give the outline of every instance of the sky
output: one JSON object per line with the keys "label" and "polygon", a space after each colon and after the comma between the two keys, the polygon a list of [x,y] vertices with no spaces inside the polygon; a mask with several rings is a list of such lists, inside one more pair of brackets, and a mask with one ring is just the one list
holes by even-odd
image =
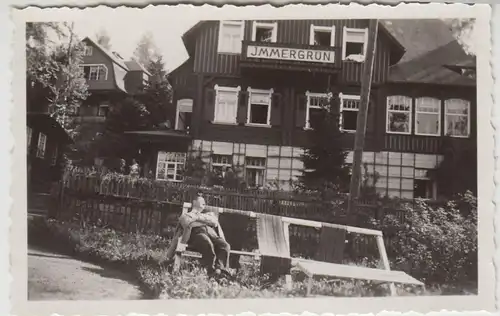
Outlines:
{"label": "sky", "polygon": [[131,58],[139,40],[147,32],[151,32],[155,43],[164,59],[166,70],[171,71],[181,64],[188,57],[181,38],[184,33],[200,20],[195,17],[178,16],[175,12],[171,13],[167,11],[160,15],[152,16],[137,15],[126,18],[119,18],[114,19],[112,15],[105,17],[94,16],[81,19],[75,21],[75,31],[82,39],[87,36],[95,40],[96,33],[103,29],[107,32],[111,39],[111,50],[117,52],[125,59]]}
{"label": "sky", "polygon": [[[149,32],[153,35],[154,41],[165,61],[167,71],[173,70],[188,58],[181,37],[185,32],[200,20],[241,19],[314,18],[355,18],[362,14],[366,14],[363,18],[368,18],[379,10],[385,14],[384,18],[393,18],[397,15],[393,11],[389,17],[387,11],[382,8],[369,8],[360,6],[354,10],[349,6],[337,7],[333,10],[328,10],[324,7],[306,6],[289,6],[277,8],[268,5],[261,7],[256,6],[244,7],[225,6],[221,8],[213,7],[206,5],[196,7],[187,5],[180,5],[176,6],[150,6],[144,9],[123,7],[112,9],[102,6],[80,10],[44,11],[42,15],[34,9],[27,11],[33,16],[43,16],[42,20],[56,20],[75,21],[75,32],[82,38],[88,36],[94,39],[96,33],[103,29],[108,33],[111,39],[112,50],[117,52],[126,59],[132,56],[138,42],[144,33]],[[436,18],[429,15],[427,11],[412,8],[411,15],[408,9],[397,17],[412,18]],[[464,14],[464,10],[448,8],[434,11],[439,12],[440,17],[457,17]],[[478,41],[481,36],[470,36]]]}

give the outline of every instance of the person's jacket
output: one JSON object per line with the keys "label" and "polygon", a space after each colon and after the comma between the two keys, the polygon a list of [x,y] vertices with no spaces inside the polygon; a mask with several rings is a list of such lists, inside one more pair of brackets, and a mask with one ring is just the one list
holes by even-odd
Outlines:
{"label": "person's jacket", "polygon": [[203,226],[205,225],[214,227],[219,236],[220,237],[225,240],[225,237],[222,229],[218,221],[217,215],[210,211],[204,210],[202,213],[196,214],[196,220],[190,222],[188,217],[192,215],[191,213],[182,214],[178,224],[175,231],[174,236],[170,245],[167,251],[167,260],[170,260],[175,254],[177,247],[179,243],[187,244],[190,238],[192,228],[198,226]]}

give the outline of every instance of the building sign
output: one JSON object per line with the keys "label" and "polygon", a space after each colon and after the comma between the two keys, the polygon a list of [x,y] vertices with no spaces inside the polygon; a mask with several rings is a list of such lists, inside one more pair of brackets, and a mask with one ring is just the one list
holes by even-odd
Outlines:
{"label": "building sign", "polygon": [[278,60],[301,61],[309,62],[328,63],[335,63],[335,51],[315,50],[311,49],[283,48],[260,46],[249,45],[247,49],[247,57],[252,58],[271,59]]}

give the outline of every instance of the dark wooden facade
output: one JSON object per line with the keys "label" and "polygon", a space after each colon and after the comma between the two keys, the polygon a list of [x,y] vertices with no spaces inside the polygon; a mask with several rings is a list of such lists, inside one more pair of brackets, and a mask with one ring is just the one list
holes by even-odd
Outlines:
{"label": "dark wooden facade", "polygon": [[[193,126],[190,134],[196,139],[225,142],[301,147],[306,145],[311,134],[304,129],[306,105],[305,91],[319,93],[326,92],[330,86],[333,91],[359,95],[363,63],[341,60],[341,48],[343,40],[343,28],[366,28],[369,20],[280,20],[267,22],[277,22],[277,41],[271,45],[281,45],[285,47],[307,47],[309,43],[310,29],[311,24],[322,26],[335,26],[335,48],[337,52],[337,71],[320,72],[317,66],[311,64],[309,69],[291,71],[278,66],[273,69],[272,64],[263,67],[248,65],[241,54],[217,53],[219,29],[219,21],[207,21],[201,22],[185,35],[184,40],[190,55],[189,59],[171,74],[172,83],[174,88],[174,101],[186,98],[193,99]],[[412,125],[412,135],[386,134],[387,95],[403,95],[414,98],[429,96],[436,97],[442,101],[441,121],[444,116],[444,99],[459,98],[470,101],[471,136],[456,140],[466,146],[476,140],[476,97],[475,86],[463,86],[409,83],[391,83],[389,76],[391,66],[399,61],[404,51],[400,45],[385,28],[380,27],[377,43],[365,146],[366,151],[386,151],[440,154],[444,136],[416,136]],[[257,89],[274,89],[274,94],[271,111],[271,127],[245,126],[247,107],[246,90],[248,86]],[[216,84],[220,86],[241,87],[236,125],[213,124],[215,93],[213,89]],[[242,53],[251,39],[253,21],[245,21]],[[345,137],[345,148],[352,148],[355,134],[349,133]],[[411,116],[415,115],[414,99]]]}

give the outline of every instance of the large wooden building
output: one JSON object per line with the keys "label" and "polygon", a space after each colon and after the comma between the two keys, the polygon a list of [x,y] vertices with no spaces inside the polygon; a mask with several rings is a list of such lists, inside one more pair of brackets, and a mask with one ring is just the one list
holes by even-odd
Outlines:
{"label": "large wooden building", "polygon": [[[268,20],[264,21],[200,21],[182,36],[189,58],[170,75],[177,107],[176,128],[181,130],[188,128],[193,139],[191,151],[203,153],[202,158],[213,168],[240,166],[248,184],[258,186],[277,181],[285,187],[302,173],[303,165],[300,157],[310,141],[312,127],[310,121],[327,91],[338,91],[340,99],[341,127],[345,134],[345,148],[352,148],[360,99],[360,85],[367,44],[368,20]],[[370,174],[377,173],[379,178],[375,185],[378,193],[392,197],[411,198],[420,197],[435,198],[440,190],[427,172],[436,168],[442,159],[444,140],[450,137],[459,148],[474,148],[476,144],[476,79],[467,76],[467,69],[475,69],[475,59],[467,55],[454,39],[446,24],[438,20],[396,21],[381,21],[377,41],[365,147],[363,158]],[[160,151],[157,156],[156,178],[177,181],[186,154]]]}

